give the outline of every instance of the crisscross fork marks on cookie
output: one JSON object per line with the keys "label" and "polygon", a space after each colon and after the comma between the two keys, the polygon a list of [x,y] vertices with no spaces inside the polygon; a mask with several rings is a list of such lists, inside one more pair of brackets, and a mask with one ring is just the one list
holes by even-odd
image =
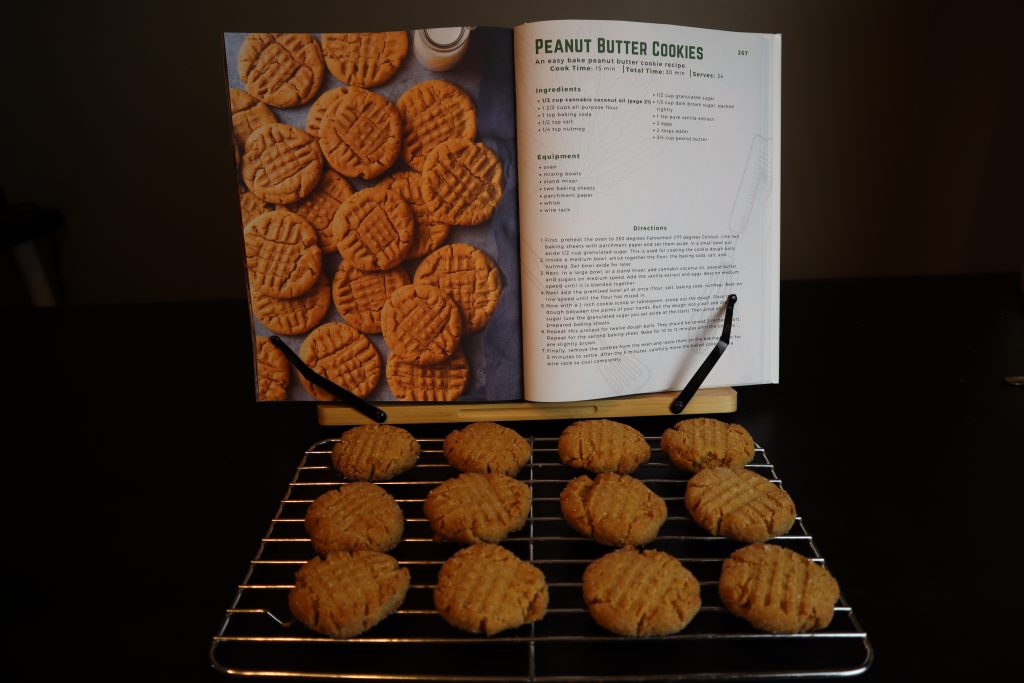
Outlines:
{"label": "crisscross fork marks on cookie", "polygon": [[254,290],[251,295],[251,305],[253,313],[264,326],[277,334],[294,335],[305,333],[321,322],[329,309],[331,301],[330,288],[325,277],[321,274],[312,288],[300,296],[292,298],[277,298],[268,296]]}
{"label": "crisscross fork marks on cookie", "polygon": [[253,33],[247,36],[239,52],[239,74],[249,93],[267,104],[280,107],[291,107],[307,103],[318,91],[323,78],[323,65],[320,46],[310,34]]}
{"label": "crisscross fork marks on cookie", "polygon": [[408,52],[408,35],[403,31],[389,32],[339,33],[324,33],[321,39],[324,54],[328,69],[341,81],[353,85],[368,87],[380,85],[388,81],[397,71]]}
{"label": "crisscross fork marks on cookie", "polygon": [[321,273],[321,254],[316,242],[315,231],[303,218],[286,211],[272,211],[260,215],[245,227],[244,236],[247,269],[252,287],[262,294],[279,298],[290,298],[302,295],[315,285]]}
{"label": "crisscross fork marks on cookie", "polygon": [[496,474],[464,473],[439,485],[429,493],[424,503],[424,511],[437,538],[468,543],[484,542],[498,543],[510,533],[521,529],[525,524],[530,508],[531,492],[526,484],[506,475]]}
{"label": "crisscross fork marks on cookie", "polygon": [[462,313],[464,332],[469,333],[482,329],[491,318],[497,305],[502,288],[500,271],[486,253],[469,244],[458,243],[441,247],[426,257],[415,272],[414,281],[436,286],[451,297]]}
{"label": "crisscross fork marks on cookie", "polygon": [[286,124],[275,123],[264,126],[253,132],[246,141],[245,150],[242,160],[242,175],[246,186],[259,198],[269,203],[286,204],[295,202],[311,193],[319,182],[323,168],[322,158],[315,139],[303,131]]}
{"label": "crisscross fork marks on cookie", "polygon": [[485,145],[462,139],[453,139],[438,145],[429,153],[423,167],[422,188],[428,207],[439,220],[454,225],[475,225],[489,219],[502,197],[503,173],[500,159]]}
{"label": "crisscross fork marks on cookie", "polygon": [[427,155],[438,145],[452,138],[461,138],[472,140],[476,134],[476,112],[472,101],[466,93],[453,84],[439,80],[431,80],[417,84],[405,92],[395,103],[403,119],[403,157],[410,166],[418,171],[422,170]]}
{"label": "crisscross fork marks on cookie", "polygon": [[359,481],[373,480],[378,481],[389,480],[413,467],[421,453],[419,444],[406,429],[390,425],[374,424],[355,427],[345,431],[332,449],[332,465],[348,479]]}
{"label": "crisscross fork marks on cookie", "polygon": [[331,224],[331,229],[337,241],[337,246],[344,259],[357,269],[364,271],[387,270],[400,264],[410,248],[414,226],[414,217],[407,203],[395,193],[377,186],[356,193],[343,203]]}
{"label": "crisscross fork marks on cookie", "polygon": [[410,282],[407,272],[400,266],[383,271],[363,271],[356,268],[346,261],[342,261],[334,278],[332,291],[335,306],[345,321],[360,331],[368,334],[381,332],[381,310],[394,291]]}
{"label": "crisscross fork marks on cookie", "polygon": [[601,473],[593,480],[584,475],[570,481],[559,498],[563,517],[576,531],[605,545],[623,546],[628,545],[643,545],[655,539],[667,516],[667,508],[664,501],[639,480],[629,476],[612,473]]}
{"label": "crisscross fork marks on cookie", "polygon": [[389,168],[398,157],[401,141],[401,124],[400,115],[394,105],[378,94],[354,86],[345,89],[325,111],[318,125],[320,146],[330,165],[344,175],[351,177],[375,178]]}
{"label": "crisscross fork marks on cookie", "polygon": [[435,218],[423,198],[421,186],[421,174],[413,172],[402,172],[393,174],[378,184],[396,193],[408,203],[414,214],[415,224],[414,234],[407,259],[412,259],[425,256],[441,245],[449,235],[450,227]]}
{"label": "crisscross fork marks on cookie", "polygon": [[692,477],[687,484],[685,503],[695,522],[713,534],[720,534],[733,539],[750,543],[763,541],[788,531],[795,520],[795,507],[789,495],[763,477],[749,470],[734,470],[724,467],[704,468]]}
{"label": "crisscross fork marks on cookie", "polygon": [[397,357],[404,360],[421,364],[430,364],[443,361],[455,352],[463,332],[459,309],[444,292],[433,286],[412,284],[400,288],[394,292],[382,311],[381,326],[385,341]]}
{"label": "crisscross fork marks on cookie", "polygon": [[244,148],[245,143],[251,133],[262,126],[278,122],[276,116],[269,107],[244,91],[236,88],[230,88],[229,92],[233,133],[237,144],[240,148]]}
{"label": "crisscross fork marks on cookie", "polygon": [[286,208],[306,219],[317,231],[319,244],[323,253],[330,253],[337,250],[336,240],[331,227],[331,223],[341,205],[355,192],[346,179],[332,169],[327,168],[323,173],[316,187],[307,197],[295,203],[290,204]]}
{"label": "crisscross fork marks on cookie", "polygon": [[445,361],[428,365],[420,365],[400,360],[395,356],[389,357],[386,367],[386,376],[389,387],[398,401],[454,401],[462,395],[469,381],[469,367],[465,354],[461,351],[457,351]]}
{"label": "crisscross fork marks on cookie", "polygon": [[[369,339],[345,323],[327,323],[318,327],[307,336],[299,350],[299,356],[311,369],[359,397],[366,397],[378,383],[381,371],[381,362],[378,352]],[[318,400],[335,400],[334,396],[312,384],[300,376],[303,386]]]}

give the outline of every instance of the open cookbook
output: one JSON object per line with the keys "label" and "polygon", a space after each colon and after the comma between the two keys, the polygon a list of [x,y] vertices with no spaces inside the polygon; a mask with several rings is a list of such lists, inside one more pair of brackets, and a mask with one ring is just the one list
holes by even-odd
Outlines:
{"label": "open cookbook", "polygon": [[730,347],[703,385],[715,387],[778,382],[779,339],[781,36],[628,22],[563,20],[524,24],[515,28],[454,27],[374,33],[227,33],[224,43],[259,400],[334,400],[297,373],[269,338],[276,335],[310,367],[336,384],[371,401],[577,401],[680,389],[720,339],[727,296],[737,295]]}

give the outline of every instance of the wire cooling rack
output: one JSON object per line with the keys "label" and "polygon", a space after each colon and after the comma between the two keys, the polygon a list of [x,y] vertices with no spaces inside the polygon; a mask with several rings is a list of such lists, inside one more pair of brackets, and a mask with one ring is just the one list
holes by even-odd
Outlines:
{"label": "wire cooling rack", "polygon": [[[340,640],[313,633],[292,618],[286,599],[297,569],[315,554],[302,523],[308,506],[318,496],[345,483],[331,465],[333,439],[317,442],[306,452],[209,650],[212,664],[219,671],[232,675],[397,681],[652,681],[704,679],[846,676],[864,672],[874,656],[867,636],[842,596],[829,628],[809,634],[771,634],[759,632],[726,611],[718,597],[717,582],[723,559],[743,544],[707,534],[690,520],[682,499],[689,474],[672,466],[660,449],[660,437],[649,436],[652,461],[633,473],[666,501],[670,515],[651,547],[674,555],[701,583],[702,608],[683,632],[665,637],[625,638],[606,632],[590,619],[582,598],[582,574],[588,563],[612,550],[574,532],[560,516],[559,495],[568,480],[580,474],[559,462],[556,438],[530,437],[534,455],[518,477],[532,486],[533,502],[528,524],[501,544],[543,571],[549,586],[549,608],[544,620],[487,638],[452,629],[434,610],[432,593],[440,567],[461,545],[435,541],[421,506],[430,489],[458,474],[444,459],[441,439],[420,439],[422,451],[418,465],[395,481],[379,483],[398,501],[407,520],[402,542],[390,553],[411,572],[411,585],[401,609],[361,636]],[[824,563],[800,516],[789,534],[771,541]],[[749,467],[782,486],[761,447]]]}

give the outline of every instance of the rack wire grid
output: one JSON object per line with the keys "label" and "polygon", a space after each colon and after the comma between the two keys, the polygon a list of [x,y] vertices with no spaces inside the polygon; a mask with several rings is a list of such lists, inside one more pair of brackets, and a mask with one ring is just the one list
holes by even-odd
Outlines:
{"label": "rack wire grid", "polygon": [[[430,489],[459,473],[444,460],[441,439],[421,439],[421,456],[416,466],[394,481],[377,482],[397,499],[407,521],[401,543],[390,553],[411,572],[411,586],[399,610],[360,636],[340,640],[313,633],[291,617],[287,600],[297,569],[315,554],[303,524],[308,505],[321,494],[346,483],[331,465],[332,438],[313,444],[305,454],[209,649],[214,669],[232,675],[398,681],[660,681],[671,680],[851,676],[867,670],[874,656],[869,640],[842,595],[829,627],[819,632],[796,634],[770,634],[757,631],[723,607],[716,589],[723,559],[743,544],[708,534],[689,519],[683,500],[688,473],[671,465],[660,449],[660,437],[647,436],[652,452],[651,461],[632,473],[666,501],[669,515],[656,540],[647,546],[676,556],[700,581],[702,608],[682,632],[662,637],[626,638],[606,632],[589,617],[582,596],[582,574],[588,563],[613,550],[577,534],[561,517],[559,495],[568,481],[581,473],[560,463],[556,437],[530,437],[533,458],[517,477],[532,486],[532,509],[526,526],[501,544],[543,571],[549,586],[549,607],[544,620],[489,637],[464,633],[448,625],[434,609],[433,590],[441,566],[461,545],[435,541],[421,506]],[[790,533],[770,541],[825,564],[799,516]],[[762,447],[758,447],[750,468],[782,486]]]}

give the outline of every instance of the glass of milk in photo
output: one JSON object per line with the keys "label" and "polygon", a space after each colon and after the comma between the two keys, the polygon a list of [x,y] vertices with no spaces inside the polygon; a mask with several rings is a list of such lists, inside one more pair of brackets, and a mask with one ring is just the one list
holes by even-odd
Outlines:
{"label": "glass of milk in photo", "polygon": [[414,34],[413,49],[416,59],[426,68],[432,71],[445,71],[454,67],[464,54],[468,46],[469,37],[473,27],[446,27],[416,30]]}

